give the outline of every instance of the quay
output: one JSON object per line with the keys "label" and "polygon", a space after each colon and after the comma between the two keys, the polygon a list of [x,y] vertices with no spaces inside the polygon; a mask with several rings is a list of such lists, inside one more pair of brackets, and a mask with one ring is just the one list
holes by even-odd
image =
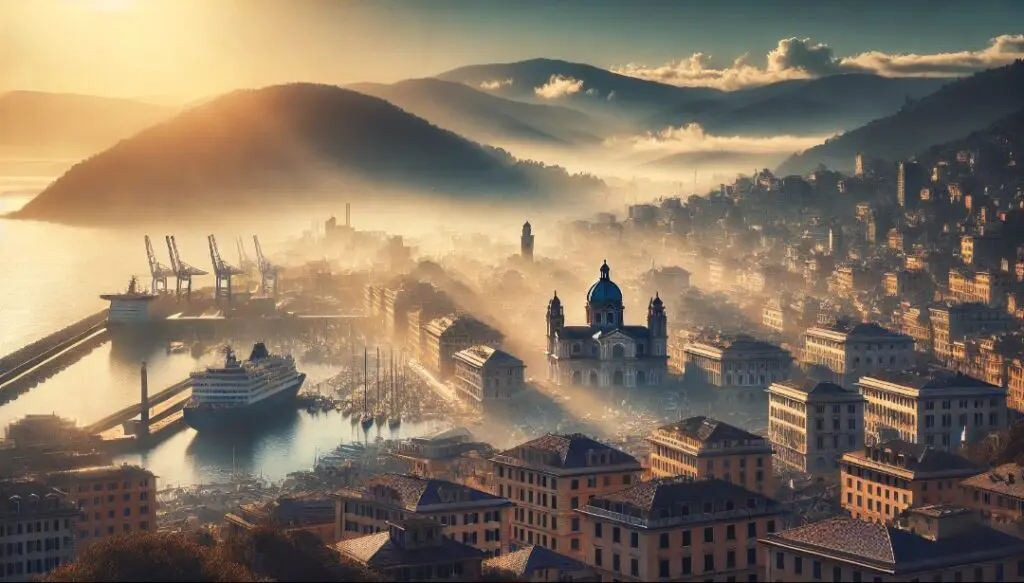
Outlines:
{"label": "quay", "polygon": [[44,379],[69,361],[73,361],[85,349],[90,349],[107,341],[107,310],[102,310],[0,358],[0,394],[16,392]]}
{"label": "quay", "polygon": [[191,396],[191,379],[185,379],[155,394],[151,397],[148,393],[148,375],[146,366],[144,362],[140,368],[141,394],[140,402],[129,406],[83,428],[88,434],[93,435],[104,450],[122,450],[151,445],[165,439],[185,425],[183,409]]}

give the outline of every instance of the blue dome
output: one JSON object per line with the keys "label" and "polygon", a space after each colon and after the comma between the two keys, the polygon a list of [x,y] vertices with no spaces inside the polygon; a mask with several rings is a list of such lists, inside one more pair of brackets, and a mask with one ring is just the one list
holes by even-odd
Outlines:
{"label": "blue dome", "polygon": [[609,303],[622,304],[622,294],[620,289],[615,283],[610,280],[610,269],[606,262],[602,265],[600,278],[596,283],[592,285],[587,294],[587,300],[588,304],[595,303]]}

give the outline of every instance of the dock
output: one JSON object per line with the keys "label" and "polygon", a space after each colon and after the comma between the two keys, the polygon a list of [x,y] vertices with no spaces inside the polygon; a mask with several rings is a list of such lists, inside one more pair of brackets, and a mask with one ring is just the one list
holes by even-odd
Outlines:
{"label": "dock", "polygon": [[[149,397],[150,424],[153,424],[182,409],[185,403],[191,395],[191,385],[189,379],[185,379]],[[113,413],[104,418],[89,425],[84,428],[88,433],[95,435],[102,435],[116,429],[121,429],[123,424],[141,415],[142,411],[142,405],[141,401]]]}
{"label": "dock", "polygon": [[0,358],[0,398],[7,394],[16,394],[41,382],[65,366],[72,363],[92,349],[106,342],[108,338],[107,323],[107,310],[102,310]]}

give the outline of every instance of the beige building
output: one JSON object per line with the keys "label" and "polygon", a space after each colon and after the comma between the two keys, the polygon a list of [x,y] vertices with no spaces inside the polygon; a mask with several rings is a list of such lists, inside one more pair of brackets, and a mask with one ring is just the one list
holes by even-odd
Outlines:
{"label": "beige building", "polygon": [[391,451],[391,456],[409,464],[408,473],[417,477],[445,480],[463,484],[490,492],[490,478],[493,466],[489,460],[492,447],[488,444],[475,441],[471,433],[462,426],[428,435],[415,437],[399,442]]}
{"label": "beige building", "polygon": [[417,339],[410,335],[409,317],[410,313],[416,312],[419,320],[425,323],[452,311],[454,306],[450,299],[442,292],[429,283],[417,281],[408,277],[399,277],[384,285],[369,285],[364,289],[365,311],[370,321],[382,326],[385,332],[401,345],[409,341],[416,343]]}
{"label": "beige building", "polygon": [[387,531],[387,523],[414,518],[429,518],[441,524],[445,536],[484,551],[489,556],[498,556],[509,549],[509,529],[512,506],[511,501],[460,484],[444,481],[397,474],[382,474],[369,479],[362,487],[341,489],[333,494],[335,501],[335,539],[344,540]]}
{"label": "beige building", "polygon": [[7,582],[36,580],[58,566],[74,561],[76,553],[76,529],[81,513],[69,502],[64,493],[40,483],[30,482],[0,481],[0,497],[4,501],[0,506],[0,581]]}
{"label": "beige building", "polygon": [[965,506],[980,511],[990,526],[1024,539],[1024,469],[1020,464],[1008,463],[980,472],[976,475],[963,480],[959,483],[960,499]]}
{"label": "beige building", "polygon": [[975,512],[956,507],[930,506],[913,510],[899,526],[868,522],[842,517],[828,519],[767,536],[759,541],[767,552],[765,581],[873,581],[882,582],[925,581],[1019,581],[1024,579],[1024,542],[981,525]]}
{"label": "beige building", "polygon": [[715,337],[704,337],[690,342],[683,348],[686,376],[715,387],[760,390],[766,389],[770,383],[790,377],[792,357],[789,352],[777,346],[744,335],[728,336],[719,335]]}
{"label": "beige building", "polygon": [[931,282],[927,272],[922,269],[903,269],[898,271],[884,273],[883,279],[886,295],[892,297],[905,298],[909,297],[922,298],[926,296],[931,287]]}
{"label": "beige building", "polygon": [[958,304],[948,303],[946,304],[929,308],[929,318],[932,328],[933,347],[935,355],[940,361],[946,363],[951,360],[953,351],[952,343],[957,340],[961,340],[970,335],[999,333],[1015,329],[1019,326],[1005,310],[976,303],[966,303]]}
{"label": "beige building", "polygon": [[957,449],[963,441],[973,442],[1008,426],[1007,393],[1005,389],[965,375],[936,370],[928,371],[907,370],[903,371],[884,371],[863,377],[857,384],[867,401],[865,409],[865,441],[872,443],[891,437],[947,450]]}
{"label": "beige building", "polygon": [[842,386],[851,386],[859,377],[887,368],[899,369],[909,367],[914,361],[914,339],[899,333],[893,332],[875,323],[854,323],[847,321],[840,321],[831,326],[817,326],[809,328],[804,335],[804,343],[801,359],[801,364],[822,366],[832,371],[832,381]]}
{"label": "beige building", "polygon": [[476,345],[460,351],[454,354],[455,373],[454,384],[462,396],[471,402],[481,405],[489,402],[506,401],[521,392],[525,385],[525,364],[519,359],[506,352],[485,345]]}
{"label": "beige building", "polygon": [[846,452],[862,448],[864,439],[864,397],[854,391],[849,391],[833,383],[812,381],[783,381],[769,386],[769,436],[780,468],[798,473],[819,474],[838,472],[840,457]]}
{"label": "beige building", "polygon": [[505,451],[493,458],[495,494],[513,501],[515,505],[512,521],[512,550],[530,545],[540,545],[581,560],[584,556],[586,538],[575,511],[593,497],[627,487],[638,481],[643,469],[633,456],[580,434],[549,434]]}
{"label": "beige building", "polygon": [[757,581],[765,565],[756,546],[756,540],[781,528],[784,511],[781,504],[759,493],[716,479],[698,480],[676,477],[644,482],[625,489],[594,497],[579,510],[588,541],[585,561],[601,573],[604,581]]}
{"label": "beige building", "polygon": [[1007,297],[1013,287],[1013,281],[1008,274],[989,270],[973,271],[960,268],[952,268],[949,273],[948,280],[948,298],[954,302],[969,303],[980,303],[992,307],[1005,308],[1007,304]]}
{"label": "beige building", "polygon": [[960,496],[956,483],[965,478],[974,475],[981,469],[966,459],[955,454],[900,440],[892,440],[845,454],[841,461],[841,505],[855,519],[878,522],[890,522],[896,519],[908,508],[935,504],[959,502]]}
{"label": "beige building", "polygon": [[483,567],[485,575],[510,576],[524,583],[598,583],[602,580],[597,571],[583,562],[550,550],[542,546],[533,545],[505,555],[485,560]]}
{"label": "beige building", "polygon": [[455,366],[454,355],[458,352],[473,346],[481,345],[493,348],[499,348],[504,338],[501,333],[468,314],[460,313],[453,313],[433,320],[424,327],[423,345],[421,348],[422,360],[432,371],[439,373],[442,378],[449,378],[454,374]]}
{"label": "beige building", "polygon": [[774,478],[772,466],[772,448],[767,439],[726,423],[702,416],[697,416],[680,422],[658,427],[647,440],[651,445],[649,469],[654,478],[681,476],[697,478],[718,478],[770,496],[774,491]]}

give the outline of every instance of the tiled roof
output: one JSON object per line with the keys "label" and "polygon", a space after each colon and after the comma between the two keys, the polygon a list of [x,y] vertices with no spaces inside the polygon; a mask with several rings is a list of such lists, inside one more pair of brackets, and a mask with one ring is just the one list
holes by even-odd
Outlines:
{"label": "tiled roof", "polygon": [[1024,469],[1018,464],[1011,463],[1002,465],[964,480],[960,484],[1005,495],[1019,499],[1024,499]]}
{"label": "tiled roof", "polygon": [[[490,502],[504,500],[499,497],[461,484],[437,479],[426,479],[415,476],[390,473],[386,473],[375,476],[367,481],[362,489],[365,492],[381,486],[391,489],[397,494],[400,504],[405,508],[413,510],[421,507],[448,503],[463,502]],[[458,493],[449,499],[441,493],[445,491]]]}
{"label": "tiled roof", "polygon": [[881,370],[865,376],[871,378],[920,390],[944,388],[953,388],[982,387],[999,388],[992,384],[976,378],[957,372],[935,369],[922,369],[918,370]]}
{"label": "tiled roof", "polygon": [[826,381],[821,381],[811,378],[805,378],[801,380],[788,380],[779,382],[780,385],[812,395],[826,397],[830,396],[845,397],[858,397],[863,398],[857,392],[845,389],[841,386],[835,383]]}
{"label": "tiled roof", "polygon": [[580,468],[592,466],[595,464],[588,464],[588,452],[607,452],[610,458],[607,465],[634,464],[639,465],[637,459],[631,455],[579,433],[573,434],[549,434],[525,443],[503,452],[499,455],[515,458],[525,462],[520,452],[524,450],[531,450],[547,452],[555,454],[557,466],[563,469]]}
{"label": "tiled roof", "polygon": [[678,422],[659,427],[658,431],[676,432],[695,439],[703,443],[712,443],[724,441],[736,441],[763,440],[764,438],[732,425],[704,416],[696,416]]}
{"label": "tiled roof", "polygon": [[476,345],[455,353],[454,357],[478,367],[489,365],[522,366],[523,362],[519,359],[506,352],[484,345]]}
{"label": "tiled roof", "polygon": [[341,554],[350,557],[375,569],[403,566],[412,566],[433,564],[478,558],[482,559],[485,555],[482,551],[444,536],[440,537],[439,545],[435,546],[405,549],[392,542],[389,531],[365,536],[339,542],[333,547]]}
{"label": "tiled roof", "polygon": [[520,550],[484,561],[484,569],[508,571],[520,578],[529,579],[531,573],[539,569],[553,569],[563,572],[575,572],[590,569],[588,565],[582,562],[550,550],[542,546],[529,546]]}
{"label": "tiled roof", "polygon": [[96,480],[113,479],[118,480],[128,476],[143,477],[153,478],[154,474],[150,471],[139,466],[125,464],[121,465],[100,466],[67,470],[50,474],[51,478],[61,477],[82,480]]}
{"label": "tiled roof", "polygon": [[715,512],[725,510],[725,501],[732,501],[734,510],[746,508],[750,499],[755,499],[761,502],[760,506],[778,504],[773,500],[736,484],[718,479],[697,479],[677,476],[647,481],[607,494],[596,497],[597,505],[607,506],[608,502],[627,504],[647,512],[670,511],[688,503],[691,507],[690,514],[700,514],[704,502],[713,502]]}
{"label": "tiled roof", "polygon": [[[888,463],[880,458],[876,463],[898,467],[897,458],[902,454],[906,469],[916,472],[940,472],[961,470],[966,475],[981,471],[980,467],[963,457],[952,453],[898,439],[894,439],[870,447],[891,454]],[[864,450],[851,451],[845,455],[866,460],[870,459]]]}
{"label": "tiled roof", "polygon": [[920,561],[930,561],[945,565],[961,563],[965,555],[988,551],[997,556],[1016,554],[1024,550],[1024,542],[986,527],[977,527],[966,534],[931,540],[892,526],[858,520],[847,517],[836,517],[766,536],[763,541],[769,544],[780,543],[831,556],[857,561],[865,561],[879,568],[897,572],[903,569],[920,569]]}

